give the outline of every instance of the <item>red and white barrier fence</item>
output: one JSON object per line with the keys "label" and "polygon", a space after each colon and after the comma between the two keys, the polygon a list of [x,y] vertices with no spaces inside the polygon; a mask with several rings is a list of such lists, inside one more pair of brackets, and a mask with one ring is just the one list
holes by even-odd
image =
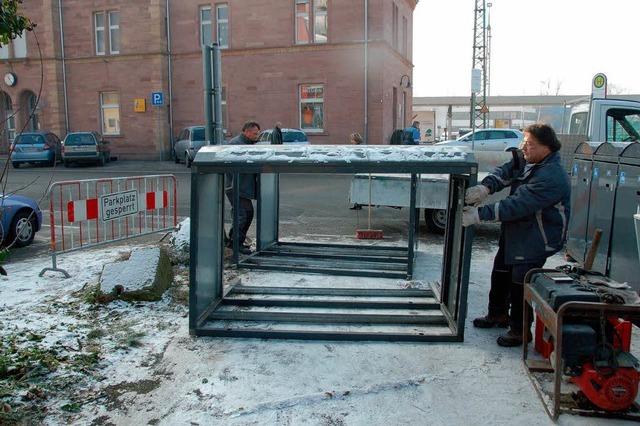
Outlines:
{"label": "red and white barrier fence", "polygon": [[49,221],[51,237],[51,250],[53,267],[43,269],[40,275],[49,270],[61,272],[68,276],[67,272],[56,267],[56,255],[98,245],[149,234],[171,230],[177,226],[177,181],[175,175],[155,175],[149,176],[122,177],[56,182],[49,189]]}

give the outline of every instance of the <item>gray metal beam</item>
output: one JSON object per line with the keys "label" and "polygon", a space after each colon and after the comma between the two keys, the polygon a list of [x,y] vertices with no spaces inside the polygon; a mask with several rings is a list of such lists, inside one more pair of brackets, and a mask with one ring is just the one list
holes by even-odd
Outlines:
{"label": "gray metal beam", "polygon": [[222,300],[223,305],[258,307],[302,307],[323,308],[336,309],[334,308],[349,309],[440,309],[440,304],[435,302],[427,303],[420,302],[382,301],[362,301],[340,300],[311,300],[289,299],[248,299],[226,298]]}
{"label": "gray metal beam", "polygon": [[215,328],[205,326],[196,330],[195,334],[199,336],[222,337],[257,338],[264,339],[291,339],[314,340],[349,341],[380,341],[403,342],[458,342],[462,341],[461,337],[451,334],[439,334],[409,333],[357,332],[319,331],[279,330],[269,330],[245,328],[241,329],[225,328]]}
{"label": "gray metal beam", "polygon": [[345,323],[354,324],[404,324],[449,325],[443,315],[384,314],[386,313],[375,314],[341,313],[326,313],[304,312],[300,313],[292,312],[277,312],[237,310],[233,311],[229,310],[216,310],[209,315],[208,320],[249,321],[286,322],[306,323],[329,324],[341,324]]}
{"label": "gray metal beam", "polygon": [[239,294],[287,295],[328,296],[376,297],[434,297],[434,292],[430,289],[381,289],[359,288],[334,288],[302,287],[268,287],[256,286],[236,285],[228,295]]}

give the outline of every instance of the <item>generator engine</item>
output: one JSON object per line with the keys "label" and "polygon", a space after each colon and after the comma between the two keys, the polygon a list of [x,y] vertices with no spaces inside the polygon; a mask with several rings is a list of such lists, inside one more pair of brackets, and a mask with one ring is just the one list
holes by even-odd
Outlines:
{"label": "generator engine", "polygon": [[[640,382],[640,363],[630,352],[631,337],[633,324],[629,321],[610,315],[597,317],[570,313],[565,315],[562,330],[562,366],[552,366],[556,368],[562,368],[565,375],[570,377],[570,381],[579,387],[581,393],[577,402],[584,398],[597,407],[606,411],[617,412],[627,410],[633,405],[638,393]],[[571,301],[592,302],[615,301],[615,297],[606,297],[607,292],[585,284],[585,277],[561,272],[546,272],[533,275],[531,285],[550,305],[557,312],[561,305]],[[555,342],[536,312],[534,345],[537,352],[552,362],[554,358]],[[600,280],[608,280],[602,276]]]}

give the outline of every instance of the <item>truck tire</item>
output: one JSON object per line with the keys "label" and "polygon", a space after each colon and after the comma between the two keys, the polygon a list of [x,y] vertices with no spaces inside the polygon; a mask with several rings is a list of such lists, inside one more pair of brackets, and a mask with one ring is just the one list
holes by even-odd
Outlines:
{"label": "truck tire", "polygon": [[424,209],[425,223],[428,231],[435,234],[442,235],[444,234],[446,227],[447,215],[447,211],[443,209]]}

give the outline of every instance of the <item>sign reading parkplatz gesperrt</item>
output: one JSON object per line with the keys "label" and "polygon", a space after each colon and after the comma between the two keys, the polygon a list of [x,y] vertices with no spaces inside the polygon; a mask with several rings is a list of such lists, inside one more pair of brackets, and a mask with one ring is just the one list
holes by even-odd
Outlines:
{"label": "sign reading parkplatz gesperrt", "polygon": [[132,215],[137,214],[139,210],[138,197],[138,193],[135,189],[130,191],[108,194],[100,197],[100,211],[102,220],[106,222],[112,220]]}

